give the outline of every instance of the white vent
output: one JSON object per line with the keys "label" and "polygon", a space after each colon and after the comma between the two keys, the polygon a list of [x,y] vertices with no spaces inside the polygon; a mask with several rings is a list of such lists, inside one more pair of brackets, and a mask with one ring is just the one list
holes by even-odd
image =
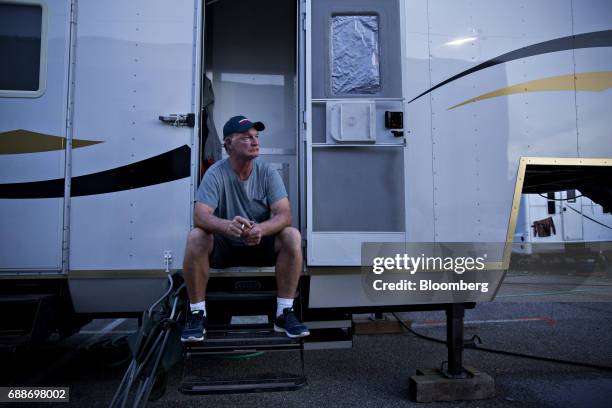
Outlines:
{"label": "white vent", "polygon": [[371,101],[348,101],[344,102],[327,102],[327,131],[332,140],[328,140],[328,142],[337,142],[341,143],[352,142],[375,142],[376,138],[375,107],[375,103]]}

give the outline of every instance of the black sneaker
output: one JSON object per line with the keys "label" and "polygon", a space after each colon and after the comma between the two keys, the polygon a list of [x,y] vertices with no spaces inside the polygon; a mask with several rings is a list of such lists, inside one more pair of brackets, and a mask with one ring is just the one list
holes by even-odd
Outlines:
{"label": "black sneaker", "polygon": [[274,326],[274,331],[279,332],[284,332],[288,337],[293,338],[298,338],[308,336],[310,333],[307,327],[298,320],[292,308],[283,308],[283,314],[277,317]]}
{"label": "black sneaker", "polygon": [[205,336],[206,330],[206,317],[203,310],[194,311],[187,315],[187,320],[182,332],[181,339],[182,342],[194,342],[203,341]]}

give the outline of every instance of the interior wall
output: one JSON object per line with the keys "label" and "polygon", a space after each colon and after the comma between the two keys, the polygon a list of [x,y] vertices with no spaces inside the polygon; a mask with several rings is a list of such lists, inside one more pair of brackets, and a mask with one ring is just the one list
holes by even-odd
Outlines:
{"label": "interior wall", "polygon": [[243,115],[254,121],[262,121],[267,128],[260,133],[260,158],[272,164],[280,173],[286,185],[292,210],[293,226],[299,226],[299,201],[297,171],[297,135],[296,97],[297,89],[296,66],[296,2],[284,0],[262,0],[257,2],[244,0],[219,0],[205,7],[205,72],[212,83],[215,100],[213,116],[217,133],[221,139],[223,125],[232,116]]}
{"label": "interior wall", "polygon": [[222,127],[229,117],[236,115],[244,115],[254,121],[263,121],[267,129],[262,132],[260,142],[263,149],[272,148],[296,149],[296,106],[295,27],[296,11],[294,2],[284,0],[262,0],[257,2],[245,0],[219,0],[206,7],[206,36],[205,57],[206,71],[213,84],[215,96],[214,117],[218,134],[222,136]]}

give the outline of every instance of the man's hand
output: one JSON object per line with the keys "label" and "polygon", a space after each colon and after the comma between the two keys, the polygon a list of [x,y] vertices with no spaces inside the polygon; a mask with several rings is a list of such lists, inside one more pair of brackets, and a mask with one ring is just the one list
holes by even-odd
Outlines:
{"label": "man's hand", "polygon": [[259,224],[253,223],[250,227],[250,229],[244,233],[243,238],[244,242],[249,246],[253,246],[259,244],[263,236],[263,231]]}
{"label": "man's hand", "polygon": [[240,216],[235,216],[232,220],[228,222],[226,229],[226,235],[239,238],[244,236],[243,235],[251,229],[254,223]]}

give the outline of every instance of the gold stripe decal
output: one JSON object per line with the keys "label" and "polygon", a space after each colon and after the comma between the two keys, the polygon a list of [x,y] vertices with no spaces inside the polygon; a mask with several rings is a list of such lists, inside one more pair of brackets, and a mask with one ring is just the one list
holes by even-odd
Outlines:
{"label": "gold stripe decal", "polygon": [[525,82],[496,90],[470,99],[446,109],[449,110],[471,103],[501,96],[507,96],[513,94],[532,92],[557,91],[581,91],[600,92],[612,88],[612,71],[606,71],[602,72],[592,72],[566,75],[551,77]]}
{"label": "gold stripe decal", "polygon": [[[17,154],[32,153],[62,150],[65,148],[65,143],[66,139],[62,137],[18,129],[18,130],[3,132],[0,133],[0,155],[5,154]],[[73,139],[72,144],[72,148],[79,148],[101,143],[103,141]]]}

